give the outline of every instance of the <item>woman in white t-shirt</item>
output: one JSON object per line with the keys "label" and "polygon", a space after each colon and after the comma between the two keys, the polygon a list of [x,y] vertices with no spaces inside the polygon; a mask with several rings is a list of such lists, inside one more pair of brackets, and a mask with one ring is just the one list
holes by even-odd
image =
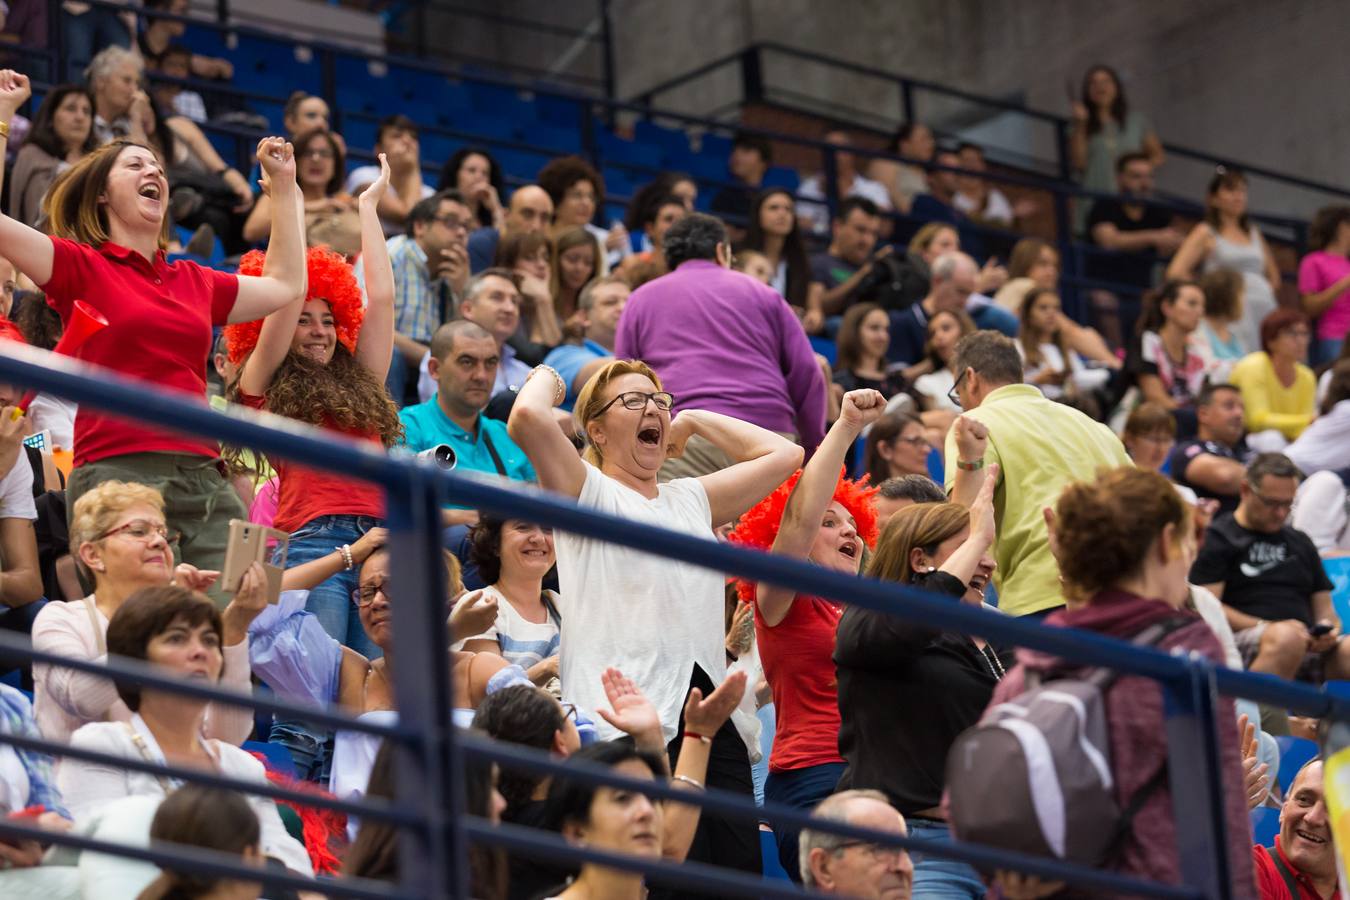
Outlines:
{"label": "woman in white t-shirt", "polygon": [[470,553],[482,579],[488,585],[482,593],[496,601],[497,617],[491,628],[464,641],[462,650],[495,654],[524,669],[534,685],[545,686],[557,676],[561,618],[558,593],[543,588],[543,580],[553,568],[556,558],[552,529],[521,520],[484,516],[470,533]]}

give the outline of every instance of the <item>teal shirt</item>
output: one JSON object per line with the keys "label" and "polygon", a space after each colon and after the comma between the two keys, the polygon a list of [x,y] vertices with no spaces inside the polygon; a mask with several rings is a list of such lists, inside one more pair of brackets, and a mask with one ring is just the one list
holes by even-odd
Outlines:
{"label": "teal shirt", "polygon": [[433,396],[427,402],[403,408],[399,413],[405,429],[405,443],[409,450],[417,453],[443,443],[452,447],[456,455],[458,469],[494,474],[499,474],[488,447],[488,439],[501,461],[506,477],[515,480],[533,482],[537,480],[536,473],[522,449],[510,439],[505,423],[479,415],[476,439],[472,437],[446,415],[439,405],[437,397]]}

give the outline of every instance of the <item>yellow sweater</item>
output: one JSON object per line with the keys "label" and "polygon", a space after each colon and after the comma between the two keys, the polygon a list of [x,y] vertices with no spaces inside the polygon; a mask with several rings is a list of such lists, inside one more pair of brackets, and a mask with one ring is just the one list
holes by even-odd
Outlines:
{"label": "yellow sweater", "polygon": [[1295,440],[1314,418],[1315,408],[1316,379],[1311,369],[1302,363],[1297,364],[1293,386],[1285,387],[1276,376],[1272,362],[1266,352],[1258,351],[1245,356],[1233,369],[1229,381],[1240,389],[1244,403],[1246,424],[1249,431],[1256,432],[1271,429],[1279,430],[1288,440]]}

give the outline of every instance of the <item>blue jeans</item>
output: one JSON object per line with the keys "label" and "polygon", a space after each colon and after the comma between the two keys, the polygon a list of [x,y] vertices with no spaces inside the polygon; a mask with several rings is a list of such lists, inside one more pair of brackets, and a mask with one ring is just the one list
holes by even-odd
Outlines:
{"label": "blue jeans", "polygon": [[[396,406],[402,409],[405,405],[406,395],[410,373],[410,368],[406,358],[397,346],[393,348],[391,360],[386,379],[386,388]],[[417,381],[414,376],[413,381]]]}
{"label": "blue jeans", "polygon": [[[916,862],[912,896],[917,900],[980,900],[986,896],[986,887],[976,870],[965,864],[934,856],[927,856]],[[952,844],[949,826],[941,822],[910,817],[907,821],[910,837],[917,842],[932,844]]]}
{"label": "blue jeans", "polygon": [[1318,338],[1313,345],[1313,365],[1319,365],[1333,363],[1338,357],[1342,348],[1343,340],[1332,338]]}
{"label": "blue jeans", "polygon": [[[769,772],[765,785],[765,801],[806,810],[812,809],[832,794],[847,765],[843,763],[825,763],[799,769]],[[774,823],[774,832],[778,845],[780,862],[792,881],[800,883],[801,879],[798,860],[798,830]]]}
{"label": "blue jeans", "polygon": [[68,71],[67,80],[74,82],[84,82],[83,70],[97,52],[113,44],[130,49],[131,38],[126,25],[112,9],[95,7],[80,15],[63,14]]}
{"label": "blue jeans", "polygon": [[[306,603],[306,611],[314,615],[328,634],[336,640],[371,659],[381,656],[383,652],[369,639],[362,626],[351,595],[358,585],[358,571],[341,571],[311,590]],[[292,568],[332,553],[335,547],[354,543],[380,521],[371,517],[343,515],[317,516],[291,535],[287,557],[287,567]],[[294,759],[298,775],[303,780],[326,782],[331,758],[332,730],[299,720],[278,718],[273,723],[269,739],[286,747]]]}

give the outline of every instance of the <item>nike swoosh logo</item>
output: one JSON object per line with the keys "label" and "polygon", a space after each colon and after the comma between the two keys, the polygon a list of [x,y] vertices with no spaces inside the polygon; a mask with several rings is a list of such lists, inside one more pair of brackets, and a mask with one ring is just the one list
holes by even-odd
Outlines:
{"label": "nike swoosh logo", "polygon": [[1249,563],[1241,563],[1239,567],[1242,574],[1250,578],[1257,578],[1266,572],[1279,565],[1284,560],[1278,560],[1258,566],[1255,566]]}

